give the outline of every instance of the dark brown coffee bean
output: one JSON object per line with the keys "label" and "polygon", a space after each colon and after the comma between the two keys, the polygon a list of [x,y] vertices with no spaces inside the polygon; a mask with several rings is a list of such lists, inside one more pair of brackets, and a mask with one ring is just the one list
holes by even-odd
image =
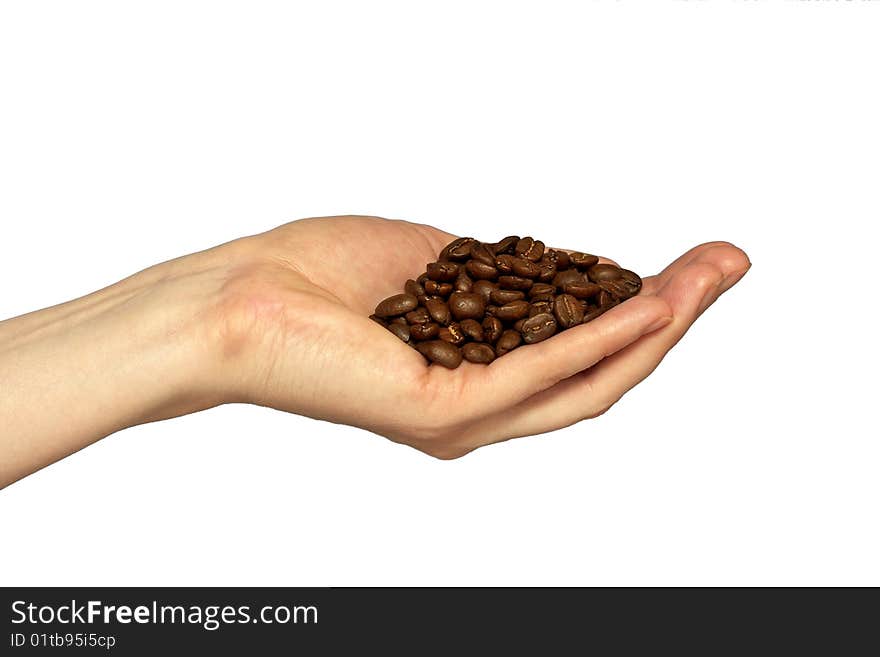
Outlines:
{"label": "dark brown coffee bean", "polygon": [[438,336],[440,339],[455,345],[460,346],[465,343],[466,337],[460,326],[457,322],[451,322],[448,327],[440,328]]}
{"label": "dark brown coffee bean", "polygon": [[565,293],[573,296],[578,299],[586,299],[594,297],[601,291],[599,285],[582,280],[565,284],[562,289]]}
{"label": "dark brown coffee bean", "polygon": [[389,324],[402,324],[406,325],[407,323],[406,318],[403,316],[398,316],[390,321]]}
{"label": "dark brown coffee bean", "polygon": [[584,315],[583,309],[577,299],[573,296],[569,294],[563,294],[556,297],[554,304],[554,315],[559,326],[563,329],[568,329],[581,323]]}
{"label": "dark brown coffee bean", "polygon": [[440,299],[429,299],[425,304],[426,308],[434,321],[444,326],[448,325],[451,319],[450,308],[444,300]]}
{"label": "dark brown coffee bean", "polygon": [[544,245],[542,241],[537,241],[530,237],[525,237],[518,241],[514,250],[515,254],[528,260],[536,262],[543,256],[544,250]]}
{"label": "dark brown coffee bean", "polygon": [[561,271],[557,273],[552,282],[552,284],[561,290],[568,284],[573,283],[581,283],[586,282],[583,274],[573,269],[568,269],[570,270]]}
{"label": "dark brown coffee bean", "polygon": [[424,324],[431,321],[430,315],[426,308],[422,307],[419,307],[414,310],[406,314],[405,319],[410,324]]}
{"label": "dark brown coffee bean", "polygon": [[528,294],[530,298],[532,298],[537,295],[548,294],[555,294],[556,288],[554,285],[546,283],[535,283],[530,289]]}
{"label": "dark brown coffee bean", "polygon": [[569,257],[571,265],[581,270],[585,270],[591,268],[599,262],[599,258],[596,256],[579,252],[572,252]]}
{"label": "dark brown coffee bean", "polygon": [[526,298],[525,292],[516,290],[512,290],[496,289],[491,292],[490,299],[495,304],[501,305]]}
{"label": "dark brown coffee bean", "polygon": [[481,323],[474,319],[465,319],[460,322],[462,332],[468,337],[477,342],[482,342],[484,339],[484,332]]}
{"label": "dark brown coffee bean", "polygon": [[637,295],[641,289],[642,285],[642,279],[635,273],[629,270],[621,269],[621,280],[627,292],[627,298]]}
{"label": "dark brown coffee bean", "polygon": [[591,267],[587,271],[587,275],[590,281],[597,283],[608,280],[613,280],[621,277],[621,269],[614,265],[605,263],[606,264],[597,264]]}
{"label": "dark brown coffee bean", "polygon": [[484,303],[488,304],[490,300],[490,295],[493,290],[497,289],[497,285],[487,280],[478,280],[474,282],[472,292],[480,295],[484,299]]}
{"label": "dark brown coffee bean", "polygon": [[465,269],[460,269],[459,273],[453,285],[455,291],[466,292],[471,292],[473,288],[473,281],[467,273]]}
{"label": "dark brown coffee bean", "polygon": [[498,340],[495,348],[496,354],[499,357],[518,347],[522,341],[522,337],[520,333],[514,330],[509,329],[504,331]]}
{"label": "dark brown coffee bean", "polygon": [[468,343],[462,348],[463,358],[473,363],[486,364],[491,363],[495,358],[495,353],[493,349],[490,345],[482,343]]}
{"label": "dark brown coffee bean", "polygon": [[538,281],[545,283],[552,281],[556,275],[558,271],[557,265],[553,263],[544,263],[539,265],[539,270],[537,278]]}
{"label": "dark brown coffee bean", "polygon": [[448,342],[441,340],[431,340],[433,341],[422,342],[417,345],[418,351],[430,361],[450,369],[454,369],[460,365],[462,360],[462,353],[459,348]]}
{"label": "dark brown coffee bean", "polygon": [[528,318],[522,318],[513,323],[512,328],[513,330],[518,332],[521,333],[523,325],[527,319]]}
{"label": "dark brown coffee bean", "polygon": [[498,319],[492,316],[488,316],[483,319],[482,325],[484,338],[486,342],[494,344],[502,334],[503,328],[502,322]]}
{"label": "dark brown coffee bean", "polygon": [[496,245],[495,254],[512,254],[519,240],[519,236],[508,236],[499,241]]}
{"label": "dark brown coffee bean", "polygon": [[482,296],[476,293],[455,292],[450,296],[449,305],[453,317],[458,320],[472,318],[470,319],[482,318],[485,311],[485,303]]}
{"label": "dark brown coffee bean", "polygon": [[410,330],[411,339],[419,341],[433,339],[438,336],[440,327],[437,323],[429,322],[430,323],[417,324],[411,325]]}
{"label": "dark brown coffee bean", "polygon": [[418,298],[418,297],[426,294],[425,290],[422,284],[414,280],[410,279],[406,281],[404,288],[404,292]]}
{"label": "dark brown coffee bean", "polygon": [[472,259],[492,267],[495,267],[495,254],[484,244],[480,242],[475,242],[471,244],[470,252],[470,256]]}
{"label": "dark brown coffee bean", "polygon": [[529,317],[532,317],[538,314],[547,313],[553,313],[553,302],[549,300],[542,300],[538,301],[535,301],[530,304]]}
{"label": "dark brown coffee bean", "polygon": [[415,296],[408,294],[398,294],[387,298],[378,304],[375,310],[375,315],[384,318],[402,315],[416,308],[418,301]]}
{"label": "dark brown coffee bean", "polygon": [[555,298],[555,294],[549,293],[545,293],[543,294],[537,294],[531,297],[531,301],[534,302],[543,301],[547,301],[552,302]]}
{"label": "dark brown coffee bean", "polygon": [[440,282],[450,282],[455,280],[459,272],[459,264],[452,262],[434,262],[428,264],[426,268],[427,277],[432,280]]}
{"label": "dark brown coffee bean", "polygon": [[515,258],[512,263],[512,272],[517,276],[529,278],[536,278],[540,272],[540,267],[535,263],[522,258]]}
{"label": "dark brown coffee bean", "polygon": [[563,270],[568,269],[571,265],[570,257],[568,253],[564,251],[560,251],[556,250],[558,251],[554,251],[556,255],[556,265],[559,270]]}
{"label": "dark brown coffee bean", "polygon": [[503,321],[514,321],[526,317],[529,311],[529,303],[523,300],[519,300],[508,303],[498,307],[494,311],[494,316]]}
{"label": "dark brown coffee bean", "polygon": [[590,310],[592,306],[591,305],[588,301],[583,299],[579,299],[579,305],[580,303],[582,309],[585,313]]}
{"label": "dark brown coffee bean", "polygon": [[447,297],[453,290],[452,284],[448,283],[442,283],[432,280],[427,280],[424,287],[426,291],[427,295],[434,296]]}
{"label": "dark brown coffee bean", "polygon": [[619,304],[619,299],[613,294],[604,289],[598,294],[597,301],[600,306],[613,306]]}
{"label": "dark brown coffee bean", "polygon": [[406,324],[395,323],[391,323],[388,328],[390,332],[391,332],[404,342],[410,342],[410,327]]}
{"label": "dark brown coffee bean", "polygon": [[557,323],[553,316],[547,313],[543,313],[530,318],[525,321],[521,329],[523,341],[527,344],[531,344],[539,342],[552,336],[556,331],[557,327]]}
{"label": "dark brown coffee bean", "polygon": [[374,314],[369,316],[369,318],[378,324],[386,328],[387,328],[388,324],[388,322],[380,317],[378,317],[378,316]]}
{"label": "dark brown coffee bean", "polygon": [[618,300],[622,300],[629,297],[629,288],[621,277],[617,279],[601,281],[601,282],[597,284],[602,290],[613,296]]}
{"label": "dark brown coffee bean", "polygon": [[487,280],[492,280],[496,279],[498,275],[498,271],[495,267],[479,261],[469,260],[466,265],[466,269],[469,275],[474,279]]}
{"label": "dark brown coffee bean", "polygon": [[583,317],[582,323],[587,323],[597,318],[609,310],[612,306],[598,306],[592,308],[584,314],[584,319]]}
{"label": "dark brown coffee bean", "polygon": [[470,254],[470,246],[475,240],[469,237],[462,237],[455,240],[450,243],[442,250],[438,259],[441,261],[449,261],[447,260],[461,261],[466,260]]}
{"label": "dark brown coffee bean", "polygon": [[512,273],[513,269],[513,263],[517,258],[517,256],[506,254],[496,256],[494,264],[497,270],[502,273]]}
{"label": "dark brown coffee bean", "polygon": [[534,282],[531,279],[514,276],[506,275],[498,277],[498,285],[502,288],[512,290],[527,290],[531,288]]}

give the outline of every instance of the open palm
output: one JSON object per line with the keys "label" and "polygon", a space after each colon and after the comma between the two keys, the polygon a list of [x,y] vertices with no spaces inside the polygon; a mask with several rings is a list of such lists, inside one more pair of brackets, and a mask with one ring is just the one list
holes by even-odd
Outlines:
{"label": "open palm", "polygon": [[455,236],[429,226],[372,217],[333,217],[296,221],[254,238],[253,257],[231,283],[226,320],[244,344],[240,397],[248,401],[331,421],[359,426],[442,458],[457,457],[485,444],[554,430],[603,413],[627,391],[647,376],[704,310],[747,271],[750,262],[741,250],[723,241],[695,247],[657,275],[645,279],[642,292],[592,322],[555,335],[549,340],[516,350],[486,366],[465,362],[455,370],[426,364],[422,356],[367,318],[379,300],[401,291],[403,280],[417,276]]}

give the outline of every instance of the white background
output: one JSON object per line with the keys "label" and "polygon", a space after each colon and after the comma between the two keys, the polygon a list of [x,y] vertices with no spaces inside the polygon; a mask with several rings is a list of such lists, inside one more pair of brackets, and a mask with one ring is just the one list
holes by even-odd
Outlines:
{"label": "white background", "polygon": [[709,310],[655,374],[604,417],[552,434],[486,448],[455,462],[441,462],[362,431],[252,407],[232,406],[119,433],[0,492],[0,584],[186,585],[549,584],[615,585],[880,584],[878,498],[876,225],[880,214],[879,2],[173,2],[6,2],[0,10],[0,318],[78,297],[159,261],[305,216],[360,212],[409,219],[492,240],[513,231],[607,255],[649,274],[701,240],[727,239],[747,249],[755,266],[743,282]]}

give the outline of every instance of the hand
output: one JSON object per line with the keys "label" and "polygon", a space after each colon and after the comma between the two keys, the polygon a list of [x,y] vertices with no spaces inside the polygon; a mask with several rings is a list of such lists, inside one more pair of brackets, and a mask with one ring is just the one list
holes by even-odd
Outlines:
{"label": "hand", "polygon": [[642,293],[586,325],[557,334],[549,340],[515,350],[487,366],[465,362],[455,370],[426,364],[422,356],[367,318],[379,300],[401,291],[404,280],[416,277],[455,236],[428,226],[369,217],[334,217],[296,221],[257,237],[258,264],[242,271],[230,284],[223,311],[225,331],[239,355],[235,369],[246,374],[233,398],[322,419],[359,426],[441,458],[456,458],[481,446],[511,438],[547,432],[600,415],[651,372],[699,315],[747,272],[750,263],[742,250],[724,242],[707,243],[688,252],[658,275],[645,279]]}

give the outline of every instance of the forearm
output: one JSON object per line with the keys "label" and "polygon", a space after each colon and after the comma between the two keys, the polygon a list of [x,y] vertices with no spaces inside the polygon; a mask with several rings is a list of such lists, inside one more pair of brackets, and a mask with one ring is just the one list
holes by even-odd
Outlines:
{"label": "forearm", "polygon": [[148,271],[80,299],[0,323],[0,487],[125,427],[191,412],[217,403],[204,383],[207,357],[205,341],[195,329],[204,306],[199,302],[206,275],[178,276],[173,283],[166,282],[170,270]]}

